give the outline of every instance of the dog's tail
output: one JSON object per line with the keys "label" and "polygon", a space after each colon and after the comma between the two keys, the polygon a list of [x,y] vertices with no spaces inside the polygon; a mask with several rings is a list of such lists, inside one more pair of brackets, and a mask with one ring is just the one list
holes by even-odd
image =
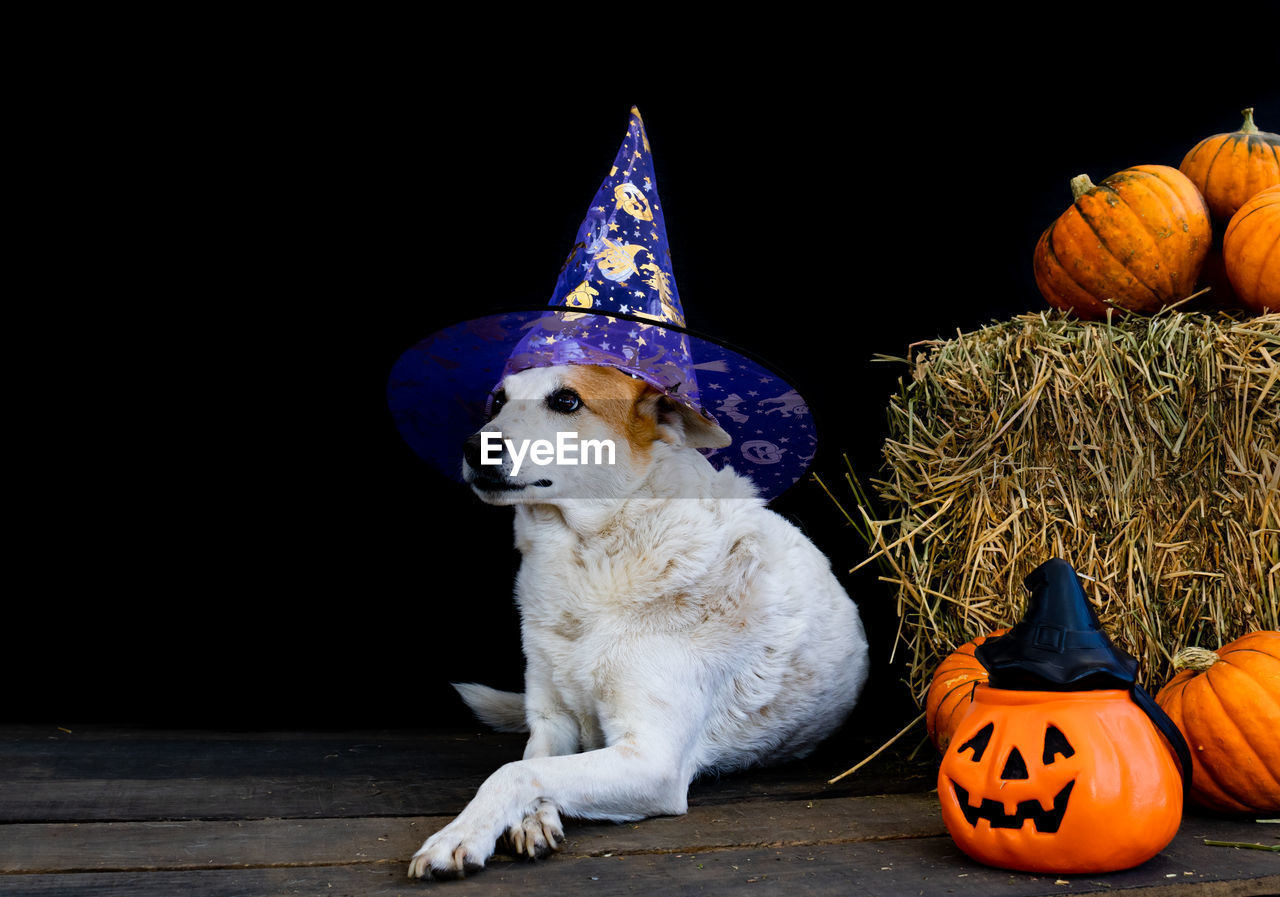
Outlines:
{"label": "dog's tail", "polygon": [[500,691],[475,683],[452,683],[454,687],[471,710],[481,721],[498,731],[505,732],[528,732],[529,728],[525,713],[524,695],[515,693]]}

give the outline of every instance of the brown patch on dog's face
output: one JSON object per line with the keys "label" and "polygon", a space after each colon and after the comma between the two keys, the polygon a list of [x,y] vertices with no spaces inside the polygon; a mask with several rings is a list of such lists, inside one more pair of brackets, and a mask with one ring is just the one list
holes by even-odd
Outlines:
{"label": "brown patch on dog's face", "polygon": [[[574,498],[622,498],[633,494],[650,474],[657,441],[674,447],[701,448],[727,445],[730,437],[709,419],[643,381],[609,366],[572,365],[530,369],[509,375],[502,383],[500,404],[484,429],[468,443],[463,474],[482,499],[491,504],[526,504]],[[481,469],[481,465],[497,465],[496,469]]]}
{"label": "brown patch on dog's face", "polygon": [[646,413],[646,398],[660,394],[643,380],[631,377],[614,368],[591,365],[579,365],[566,368],[563,378],[566,386],[576,391],[589,410],[604,421],[610,430],[628,443],[633,457],[646,462],[654,440],[658,438],[658,421],[653,413]]}
{"label": "brown patch on dog's face", "polygon": [[731,441],[727,433],[709,419],[666,395],[644,381],[611,367],[584,365],[566,368],[563,378],[566,385],[575,390],[591,410],[603,419],[630,447],[633,454],[643,462],[647,460],[653,441],[660,440],[696,448],[719,448],[729,445]]}

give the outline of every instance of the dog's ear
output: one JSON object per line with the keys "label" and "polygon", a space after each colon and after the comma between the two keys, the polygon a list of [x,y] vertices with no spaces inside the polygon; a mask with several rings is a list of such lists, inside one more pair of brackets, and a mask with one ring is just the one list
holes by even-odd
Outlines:
{"label": "dog's ear", "polygon": [[639,413],[654,420],[656,438],[674,445],[696,448],[721,448],[731,444],[732,438],[713,421],[687,406],[652,388],[648,387],[638,401],[637,408]]}

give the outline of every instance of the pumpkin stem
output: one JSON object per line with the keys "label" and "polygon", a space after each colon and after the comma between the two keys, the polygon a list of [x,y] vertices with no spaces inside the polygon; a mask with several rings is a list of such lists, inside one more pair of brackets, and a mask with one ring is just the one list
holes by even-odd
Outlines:
{"label": "pumpkin stem", "polygon": [[1084,194],[1096,189],[1094,185],[1087,174],[1080,174],[1071,179],[1070,185],[1073,195],[1073,199],[1078,199]]}
{"label": "pumpkin stem", "polygon": [[1253,106],[1242,110],[1244,120],[1240,130],[1241,133],[1257,133],[1258,129],[1253,120]]}
{"label": "pumpkin stem", "polygon": [[1172,659],[1173,670],[1191,669],[1200,672],[1207,670],[1220,659],[1217,653],[1207,649],[1196,647],[1186,647],[1177,652]]}

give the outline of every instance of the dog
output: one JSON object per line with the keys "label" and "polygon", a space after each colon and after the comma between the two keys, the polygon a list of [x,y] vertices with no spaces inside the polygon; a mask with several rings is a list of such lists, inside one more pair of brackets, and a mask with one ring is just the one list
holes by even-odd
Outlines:
{"label": "dog", "polygon": [[[867,643],[856,606],[833,575],[828,561],[796,527],[765,507],[749,480],[728,467],[717,471],[698,449],[725,446],[730,437],[714,423],[640,379],[612,367],[581,364],[527,369],[507,376],[494,396],[491,420],[464,447],[463,477],[482,500],[515,508],[515,541],[522,556],[515,589],[526,659],[525,693],[521,696],[474,684],[454,685],[476,716],[498,730],[529,732],[523,759],[498,768],[457,818],[427,839],[410,861],[410,878],[454,878],[483,867],[502,838],[520,857],[543,858],[564,841],[562,817],[623,822],[687,812],[687,787],[700,773],[728,771],[805,756],[842,724],[854,706],[868,674]],[[614,454],[539,465],[533,461],[538,444],[555,445],[574,433],[582,455],[608,444]]]}

